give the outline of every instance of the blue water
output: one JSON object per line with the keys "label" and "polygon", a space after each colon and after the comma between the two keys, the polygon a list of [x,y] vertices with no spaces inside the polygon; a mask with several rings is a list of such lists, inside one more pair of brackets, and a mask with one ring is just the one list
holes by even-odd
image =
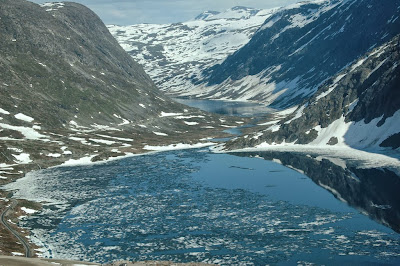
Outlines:
{"label": "blue water", "polygon": [[212,154],[207,149],[167,152],[128,158],[99,165],[75,167],[54,168],[32,173],[8,187],[21,189],[14,196],[50,202],[42,212],[22,221],[23,225],[31,229],[34,234],[33,239],[45,246],[44,256],[103,262],[125,259],[130,260],[170,260],[178,262],[198,261],[228,265],[302,264],[311,263],[332,265],[339,263],[361,265],[384,263],[395,265],[400,263],[400,236],[390,229],[373,221],[334,197],[331,193],[318,186],[303,174],[273,162],[255,158],[243,158],[225,154]]}
{"label": "blue water", "polygon": [[247,102],[230,101],[218,100],[205,100],[193,99],[177,98],[173,98],[177,102],[209,112],[223,115],[242,116],[260,116],[271,113],[274,109],[270,108],[265,105],[259,103]]}

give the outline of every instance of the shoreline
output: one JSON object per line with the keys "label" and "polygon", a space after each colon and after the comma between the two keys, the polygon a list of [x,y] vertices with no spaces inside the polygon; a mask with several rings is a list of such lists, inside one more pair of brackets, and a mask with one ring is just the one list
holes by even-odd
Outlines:
{"label": "shoreline", "polygon": [[[185,144],[181,143],[177,144],[172,144],[161,146],[147,146],[148,150],[147,152],[125,154],[117,157],[110,157],[100,161],[90,161],[94,156],[83,157],[79,159],[70,160],[58,165],[49,167],[48,169],[62,167],[69,167],[91,165],[98,165],[107,163],[113,161],[131,157],[148,155],[175,150],[198,149],[210,147],[210,152],[232,154],[246,152],[250,153],[255,152],[271,151],[276,152],[287,152],[302,153],[305,157],[308,154],[317,154],[329,158],[331,157],[347,161],[353,161],[358,163],[363,162],[371,162],[371,155],[375,156],[372,164],[364,165],[368,168],[384,167],[395,168],[400,174],[400,163],[399,159],[382,154],[384,150],[381,150],[381,153],[373,153],[373,151],[358,150],[347,146],[337,147],[328,146],[292,145],[276,145],[268,147],[248,148],[233,150],[221,150],[221,144],[212,142],[200,142],[193,144]],[[40,256],[40,248],[45,248],[45,246],[36,241],[27,241],[32,245],[39,247],[35,249],[36,253],[35,256]],[[27,231],[27,229],[22,227],[18,227],[19,231]],[[43,206],[44,202],[33,202],[42,206]],[[400,157],[400,153],[394,151],[392,152]],[[384,165],[378,163],[384,161],[388,164]],[[38,170],[34,170],[27,173],[30,174]],[[2,188],[1,188],[1,191],[10,192]],[[19,201],[20,199],[13,199]],[[146,145],[143,149],[145,150]]]}
{"label": "shoreline", "polygon": [[[83,157],[79,159],[72,159],[63,163],[59,165],[51,166],[46,168],[30,171],[22,177],[15,180],[9,183],[8,184],[14,183],[17,181],[26,177],[30,174],[34,174],[36,172],[47,169],[53,169],[61,167],[88,166],[105,164],[112,161],[121,160],[132,157],[141,156],[145,156],[164,152],[180,150],[199,149],[219,145],[215,142],[199,142],[194,144],[186,144],[180,143],[176,144],[172,144],[161,146],[147,146],[143,147],[143,150],[148,150],[147,152],[137,153],[130,153],[115,157],[110,157],[106,159],[98,161],[90,161],[94,156]],[[29,237],[27,243],[30,247],[32,244],[35,248],[31,248],[29,256],[24,257],[31,258],[39,258],[48,259],[40,255],[44,254],[39,250],[46,248],[43,242],[38,239],[40,241],[32,241],[32,237]],[[43,205],[50,204],[64,204],[60,202],[46,203],[42,201],[32,201],[24,199],[10,198],[9,201],[16,201],[14,202],[27,201],[39,205],[41,210]],[[15,223],[17,234],[21,234],[22,231],[31,235],[31,234],[28,228],[21,227],[16,223]],[[0,187],[0,192],[13,192],[3,188],[6,184]],[[19,254],[17,255],[13,255],[21,258]],[[22,216],[18,216],[16,218],[18,219]],[[24,235],[20,235],[21,239]],[[15,209],[13,214],[16,214]],[[92,264],[95,265],[102,265],[100,264]],[[29,216],[30,214],[25,215]]]}
{"label": "shoreline", "polygon": [[[123,125],[119,126],[116,132],[111,127],[94,129],[88,132],[71,129],[48,130],[36,128],[34,130],[47,138],[17,139],[0,138],[0,145],[0,205],[0,211],[6,209],[13,194],[3,188],[6,185],[25,177],[30,173],[50,168],[86,165],[103,164],[115,160],[144,155],[167,150],[200,148],[215,145],[213,139],[233,136],[232,134],[222,131],[229,127],[234,127],[250,121],[251,118],[246,118],[218,115],[206,115],[202,110],[194,110],[188,111],[181,117],[175,116],[157,117],[157,120],[164,119],[163,123],[179,123],[179,128],[174,127],[163,130],[164,134],[159,133],[154,125],[154,121],[145,121],[141,125],[128,127]],[[19,242],[5,226],[0,226],[0,237],[3,241],[0,245],[0,255],[11,255],[15,253],[23,253],[23,248],[16,242]],[[19,217],[31,215],[22,211],[23,204],[36,205],[36,202],[27,202],[23,200],[18,200],[17,207],[7,213],[7,218],[11,219],[14,227],[19,223]],[[26,229],[18,227],[16,231],[23,237],[30,237]],[[40,210],[41,206],[35,206],[34,210]]]}
{"label": "shoreline", "polygon": [[[26,177],[30,174],[47,169],[53,169],[61,167],[88,166],[105,164],[112,161],[124,159],[137,156],[144,156],[164,152],[176,150],[198,149],[212,146],[218,144],[214,142],[199,142],[194,144],[186,144],[180,143],[161,146],[153,146],[147,145],[141,149],[148,151],[137,153],[129,153],[121,154],[121,156],[109,157],[105,159],[97,161],[91,161],[96,155],[88,156],[77,159],[71,159],[60,164],[44,168],[37,169],[29,171],[23,176],[1,186],[0,189],[0,193],[8,194],[13,192],[5,189],[3,187]],[[9,230],[9,226],[5,225],[5,228],[18,239],[19,238],[23,239],[27,238],[28,252],[25,257],[40,257],[41,252],[38,250],[45,248],[43,243],[33,242],[27,236],[31,234],[28,228],[18,226],[18,222],[20,217],[32,215],[29,213],[24,213],[27,215],[20,216],[16,215],[21,211],[14,208],[19,207],[21,202],[30,202],[40,207],[34,211],[39,211],[45,203],[34,201],[28,201],[24,199],[19,199],[10,197],[12,198],[5,197],[3,202],[14,202],[14,207],[7,206],[5,211],[3,213],[4,216],[11,217],[10,222],[12,219],[17,221],[12,223],[14,226],[13,231]],[[17,251],[12,254],[15,256],[25,255]],[[6,215],[6,213],[11,213],[11,215]]]}
{"label": "shoreline", "polygon": [[349,162],[355,162],[362,168],[368,169],[369,168],[376,168],[385,167],[395,169],[398,171],[398,175],[400,175],[400,152],[396,150],[380,149],[381,150],[373,149],[358,149],[347,146],[342,146],[338,147],[334,146],[325,146],[303,145],[296,145],[273,145],[249,148],[230,150],[214,150],[214,152],[221,153],[230,153],[230,154],[246,152],[252,153],[253,152],[286,152],[301,153],[305,155],[309,154],[313,154],[345,160]]}

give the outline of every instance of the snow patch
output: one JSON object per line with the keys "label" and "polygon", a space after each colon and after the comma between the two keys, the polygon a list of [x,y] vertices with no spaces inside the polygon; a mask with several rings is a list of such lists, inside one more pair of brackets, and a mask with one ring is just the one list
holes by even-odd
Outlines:
{"label": "snow patch", "polygon": [[22,153],[18,155],[13,155],[17,161],[18,164],[27,164],[33,161],[30,159],[30,155],[26,153]]}
{"label": "snow patch", "polygon": [[190,126],[198,125],[200,123],[196,122],[183,121],[184,123]]}
{"label": "snow patch", "polygon": [[303,106],[299,108],[294,117],[284,123],[287,124],[288,124],[295,120],[299,118],[303,115],[303,112],[306,107],[306,105],[303,105]]}
{"label": "snow patch", "polygon": [[111,145],[117,143],[114,141],[106,140],[102,139],[98,139],[90,138],[89,140],[93,142],[102,144]]}
{"label": "snow patch", "polygon": [[166,151],[175,150],[190,149],[201,148],[210,146],[215,145],[215,143],[209,142],[207,143],[188,144],[179,143],[177,144],[173,144],[166,146],[154,146],[146,145],[143,149],[147,150],[156,151]]}
{"label": "snow patch", "polygon": [[181,113],[167,113],[162,111],[159,117],[163,117],[178,116],[183,114]]}
{"label": "snow patch", "polygon": [[35,140],[48,141],[48,139],[44,139],[42,138],[47,138],[47,136],[41,134],[32,128],[27,127],[13,126],[6,124],[0,123],[0,127],[7,129],[16,130],[14,131],[19,131],[26,139]]}
{"label": "snow patch", "polygon": [[25,254],[18,252],[11,252],[13,256],[25,256]]}
{"label": "snow patch", "polygon": [[61,166],[69,166],[86,165],[93,164],[92,159],[97,155],[90,155],[92,156],[88,156],[78,159],[71,159],[67,161],[60,165]]}
{"label": "snow patch", "polygon": [[61,154],[57,153],[50,153],[46,155],[49,157],[57,158],[61,157]]}
{"label": "snow patch", "polygon": [[20,120],[27,121],[25,122],[30,122],[34,121],[34,118],[28,116],[21,113],[19,113],[15,115],[15,119],[16,118]]}
{"label": "snow patch", "polygon": [[21,207],[21,210],[28,214],[32,214],[38,211],[24,207]]}
{"label": "snow patch", "polygon": [[9,115],[10,113],[7,111],[1,108],[0,109],[0,113],[3,114]]}
{"label": "snow patch", "polygon": [[153,134],[160,136],[168,136],[168,134],[159,132],[153,132]]}

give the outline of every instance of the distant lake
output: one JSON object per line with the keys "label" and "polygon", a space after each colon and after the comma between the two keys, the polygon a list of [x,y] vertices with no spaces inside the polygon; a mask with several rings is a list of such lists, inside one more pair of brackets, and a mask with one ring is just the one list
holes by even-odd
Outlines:
{"label": "distant lake", "polygon": [[270,108],[265,105],[257,103],[247,102],[234,101],[214,100],[184,99],[186,98],[172,98],[177,102],[209,112],[225,115],[238,116],[261,116],[270,113],[274,111],[274,109]]}

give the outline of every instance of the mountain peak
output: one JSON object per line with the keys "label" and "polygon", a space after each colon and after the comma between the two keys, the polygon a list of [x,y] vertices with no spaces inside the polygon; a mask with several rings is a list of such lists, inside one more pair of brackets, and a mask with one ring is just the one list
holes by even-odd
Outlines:
{"label": "mountain peak", "polygon": [[212,16],[217,15],[221,13],[217,11],[213,11],[209,10],[207,11],[205,11],[200,14],[194,18],[196,19],[194,20],[203,20],[207,19]]}
{"label": "mountain peak", "polygon": [[251,10],[255,10],[255,8],[248,7],[242,6],[234,6],[236,7],[232,7],[231,10],[244,10],[246,11]]}

